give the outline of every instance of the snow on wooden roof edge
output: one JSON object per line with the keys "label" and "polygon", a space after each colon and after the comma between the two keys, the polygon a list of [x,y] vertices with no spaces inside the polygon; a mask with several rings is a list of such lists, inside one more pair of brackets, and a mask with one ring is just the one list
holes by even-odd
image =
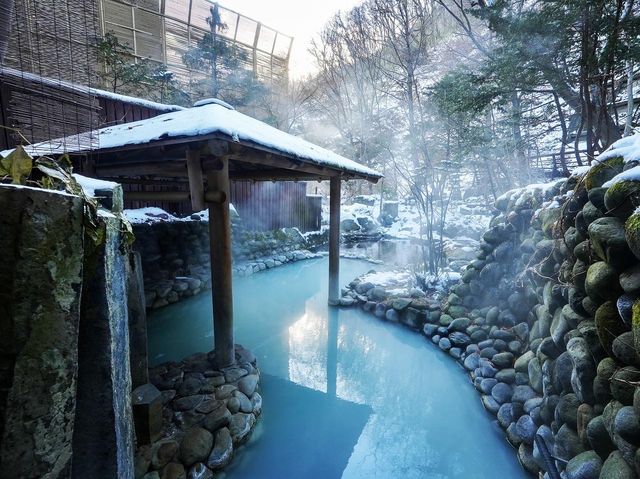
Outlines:
{"label": "snow on wooden roof edge", "polygon": [[[163,114],[152,118],[103,128],[92,133],[98,140],[98,147],[90,150],[94,153],[119,150],[118,148],[147,145],[164,140],[183,138],[187,141],[196,137],[218,134],[233,142],[253,145],[278,152],[284,156],[363,177],[378,179],[384,177],[379,172],[298,137],[282,131],[256,119],[214,103]],[[34,156],[81,153],[88,150],[82,149],[82,144],[73,136],[40,143],[26,147],[27,151]],[[9,151],[0,153],[4,156]]]}

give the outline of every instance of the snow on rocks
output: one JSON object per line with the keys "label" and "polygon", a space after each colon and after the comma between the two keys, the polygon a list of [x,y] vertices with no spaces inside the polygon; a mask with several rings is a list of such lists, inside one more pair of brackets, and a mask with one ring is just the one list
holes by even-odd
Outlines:
{"label": "snow on rocks", "polygon": [[594,162],[601,163],[611,158],[622,157],[625,163],[640,161],[640,134],[636,134],[621,139],[615,142],[605,151],[598,156]]}

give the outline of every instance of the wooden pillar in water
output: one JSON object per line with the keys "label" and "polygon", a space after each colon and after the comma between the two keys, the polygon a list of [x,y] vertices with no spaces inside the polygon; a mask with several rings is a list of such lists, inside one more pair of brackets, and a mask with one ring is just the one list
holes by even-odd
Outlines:
{"label": "wooden pillar in water", "polygon": [[211,268],[215,356],[217,365],[220,368],[232,365],[235,361],[233,326],[232,267],[231,244],[231,230],[229,208],[230,193],[228,159],[224,157],[220,159],[219,169],[210,171],[207,176],[209,197],[215,193],[219,194],[220,201],[208,202],[209,220]]}
{"label": "wooden pillar in water", "polygon": [[329,280],[328,301],[329,305],[338,305],[340,297],[339,278],[339,268],[340,222],[340,209],[341,181],[340,177],[331,177],[330,182],[330,218],[329,241]]}

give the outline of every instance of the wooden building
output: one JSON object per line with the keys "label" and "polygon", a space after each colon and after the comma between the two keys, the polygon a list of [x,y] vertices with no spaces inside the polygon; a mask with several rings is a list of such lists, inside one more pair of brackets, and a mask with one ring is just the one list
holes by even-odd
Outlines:
{"label": "wooden building", "polygon": [[90,176],[134,183],[143,175],[152,181],[188,181],[188,191],[180,190],[156,192],[124,193],[126,198],[148,201],[189,200],[195,212],[208,208],[209,217],[215,357],[218,367],[225,367],[235,362],[234,345],[231,256],[230,180],[276,181],[309,180],[330,180],[329,304],[338,305],[340,300],[339,273],[340,209],[341,180],[364,179],[376,183],[382,176],[378,172],[242,114],[222,102],[213,101],[197,107],[164,114],[150,119],[104,128],[93,133],[101,141],[98,149],[77,148],[73,139],[55,140],[33,145],[26,150],[34,156],[69,154],[82,172]]}

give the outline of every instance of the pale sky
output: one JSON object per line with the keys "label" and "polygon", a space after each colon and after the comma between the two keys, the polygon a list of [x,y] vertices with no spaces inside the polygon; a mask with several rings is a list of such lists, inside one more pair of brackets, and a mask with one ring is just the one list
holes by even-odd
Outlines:
{"label": "pale sky", "polygon": [[290,59],[290,77],[294,79],[313,71],[315,67],[313,60],[308,51],[311,41],[321,30],[325,23],[339,10],[345,11],[362,2],[362,0],[219,0],[220,5],[236,11],[246,16],[254,19],[283,33],[294,37],[293,46]]}

